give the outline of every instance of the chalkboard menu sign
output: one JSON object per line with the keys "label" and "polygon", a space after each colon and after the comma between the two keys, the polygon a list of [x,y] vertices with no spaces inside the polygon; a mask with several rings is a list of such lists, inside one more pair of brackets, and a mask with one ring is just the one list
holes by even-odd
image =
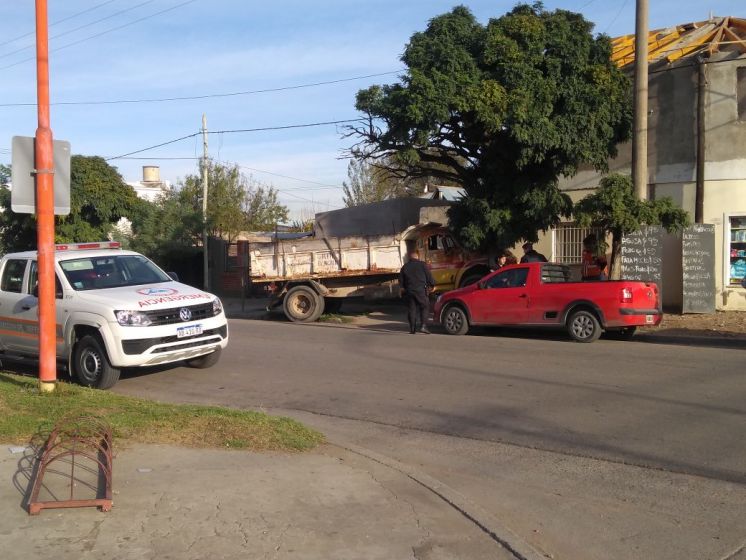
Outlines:
{"label": "chalkboard menu sign", "polygon": [[621,250],[622,279],[649,282],[654,282],[658,285],[659,293],[659,300],[662,304],[662,279],[663,241],[664,229],[659,226],[643,226],[641,231],[623,236]]}
{"label": "chalkboard menu sign", "polygon": [[711,224],[696,224],[685,229],[682,234],[683,301],[683,313],[715,313],[715,307],[715,226]]}

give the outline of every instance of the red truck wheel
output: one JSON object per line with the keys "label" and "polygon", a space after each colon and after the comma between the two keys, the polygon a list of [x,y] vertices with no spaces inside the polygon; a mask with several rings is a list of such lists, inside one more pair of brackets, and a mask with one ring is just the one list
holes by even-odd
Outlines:
{"label": "red truck wheel", "polygon": [[457,335],[463,335],[467,333],[469,329],[469,325],[468,318],[464,310],[459,305],[452,305],[446,308],[442,315],[442,325],[448,334]]}
{"label": "red truck wheel", "polygon": [[588,343],[596,341],[600,336],[602,332],[601,326],[597,318],[592,312],[585,310],[579,310],[572,313],[569,318],[567,324],[567,329],[569,334],[572,339],[578,342]]}

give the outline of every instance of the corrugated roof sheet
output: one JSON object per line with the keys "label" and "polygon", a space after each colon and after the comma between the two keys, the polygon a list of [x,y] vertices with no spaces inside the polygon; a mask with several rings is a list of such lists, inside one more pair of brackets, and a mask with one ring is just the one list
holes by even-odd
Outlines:
{"label": "corrugated roof sheet", "polygon": [[[741,55],[746,54],[746,19],[728,16],[713,18],[709,20],[684,24],[668,28],[649,31],[648,47],[649,51],[648,60],[650,64],[661,62],[669,64],[686,57],[701,55],[710,56],[715,53],[729,51]],[[612,59],[619,67],[626,67],[635,61],[635,34],[614,38],[612,42]]]}

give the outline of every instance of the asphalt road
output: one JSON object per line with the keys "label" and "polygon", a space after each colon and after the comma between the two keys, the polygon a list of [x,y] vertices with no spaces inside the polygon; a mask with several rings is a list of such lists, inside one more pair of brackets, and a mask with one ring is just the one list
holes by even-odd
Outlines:
{"label": "asphalt road", "polygon": [[117,386],[120,391],[182,401],[219,403],[239,407],[263,407],[308,412],[485,441],[505,443],[674,471],[746,484],[746,348],[723,349],[602,340],[593,344],[573,344],[564,338],[530,333],[506,338],[490,333],[483,336],[404,335],[399,324],[380,323],[360,328],[292,324],[280,322],[232,320],[230,345],[216,368],[208,370],[173,369],[161,372],[127,373]]}
{"label": "asphalt road", "polygon": [[735,558],[746,550],[746,387],[746,348],[722,348],[601,340],[593,344],[573,344],[561,334],[523,333],[502,336],[493,331],[474,336],[408,335],[400,322],[382,319],[355,326],[303,325],[271,321],[231,320],[231,342],[219,365],[209,371],[178,368],[163,371],[125,373],[115,391],[164,400],[220,404],[286,413],[322,429],[335,441],[351,441],[426,470],[504,519],[534,545],[557,558]]}

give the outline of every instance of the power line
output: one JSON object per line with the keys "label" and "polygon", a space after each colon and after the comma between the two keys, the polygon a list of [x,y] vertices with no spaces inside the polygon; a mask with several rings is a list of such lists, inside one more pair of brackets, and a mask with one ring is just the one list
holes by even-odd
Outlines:
{"label": "power line", "polygon": [[[246,166],[239,165],[240,168],[260,173],[301,182],[317,185],[319,187],[312,189],[308,189],[306,190],[338,189],[343,188],[342,185],[333,185],[296,177],[281,174],[269,171]],[[298,190],[304,189],[304,187],[299,187]],[[296,190],[291,188],[286,190]]]}
{"label": "power line", "polygon": [[629,1],[630,0],[624,0],[619,10],[611,21],[606,27],[603,33],[606,34],[620,16],[626,7]]}
{"label": "power line", "polygon": [[[56,52],[64,49],[101,36],[124,28],[177,9],[197,1],[198,0],[187,0],[171,7],[137,19],[122,25],[112,28],[53,49],[49,52]],[[6,66],[0,67],[0,70],[7,69],[35,59],[35,56],[27,58]]]}
{"label": "power line", "polygon": [[280,126],[266,127],[246,129],[221,130],[217,131],[209,131],[208,134],[220,134],[243,133],[268,131],[294,129],[330,125],[342,124],[361,121],[357,118],[355,119],[350,119],[331,121],[319,122],[304,124],[300,124]]}
{"label": "power line", "polygon": [[[344,187],[341,185],[334,185],[282,174],[266,170],[243,165],[235,164],[240,168],[255,172],[315,185],[319,186],[315,188],[297,187],[299,188],[286,188],[281,190],[316,190],[339,189]],[[195,161],[203,159],[199,157],[173,157],[167,156],[165,157],[121,157],[117,159],[126,160],[151,161],[171,161],[175,160],[188,161]],[[231,164],[234,162],[217,160],[222,163]]]}
{"label": "power line", "polygon": [[[136,5],[119,11],[94,21],[50,37],[50,40],[56,39],[76,32],[99,23],[139,8],[145,5],[155,2],[155,0],[147,0]],[[6,58],[34,47],[36,45],[32,44],[17,49],[4,54],[0,55],[0,59]]]}
{"label": "power line", "polygon": [[[225,134],[254,132],[283,130],[304,128],[340,124],[360,121],[360,119],[347,119],[343,120],[329,121],[289,125],[244,129],[240,129],[213,131],[209,131],[208,134]],[[105,158],[106,161],[120,159],[140,153],[161,147],[194,137],[202,133],[196,132],[191,134],[170,140],[151,146],[116,156]]]}
{"label": "power line", "polygon": [[[59,20],[53,22],[49,24],[49,27],[52,27],[82,15],[84,15],[113,2],[118,0],[106,0],[106,1],[85,10],[81,11]],[[30,32],[26,33],[0,43],[0,47],[4,46],[24,38],[35,34],[35,30]]]}
{"label": "power line", "polygon": [[187,139],[197,136],[201,132],[197,132],[191,134],[167,141],[151,146],[130,152],[117,156],[106,158],[104,159],[107,161],[124,158],[129,156],[147,151],[168,145]]}
{"label": "power line", "polygon": [[[65,105],[69,106],[82,105],[100,105],[123,104],[154,103],[196,100],[250,95],[285,91],[301,89],[347,82],[400,73],[401,69],[396,71],[392,71],[338,79],[271,88],[253,90],[186,96],[159,98],[129,99],[91,101],[66,101],[51,103],[51,105]],[[6,103],[0,104],[1,107],[35,106],[36,103]]]}

